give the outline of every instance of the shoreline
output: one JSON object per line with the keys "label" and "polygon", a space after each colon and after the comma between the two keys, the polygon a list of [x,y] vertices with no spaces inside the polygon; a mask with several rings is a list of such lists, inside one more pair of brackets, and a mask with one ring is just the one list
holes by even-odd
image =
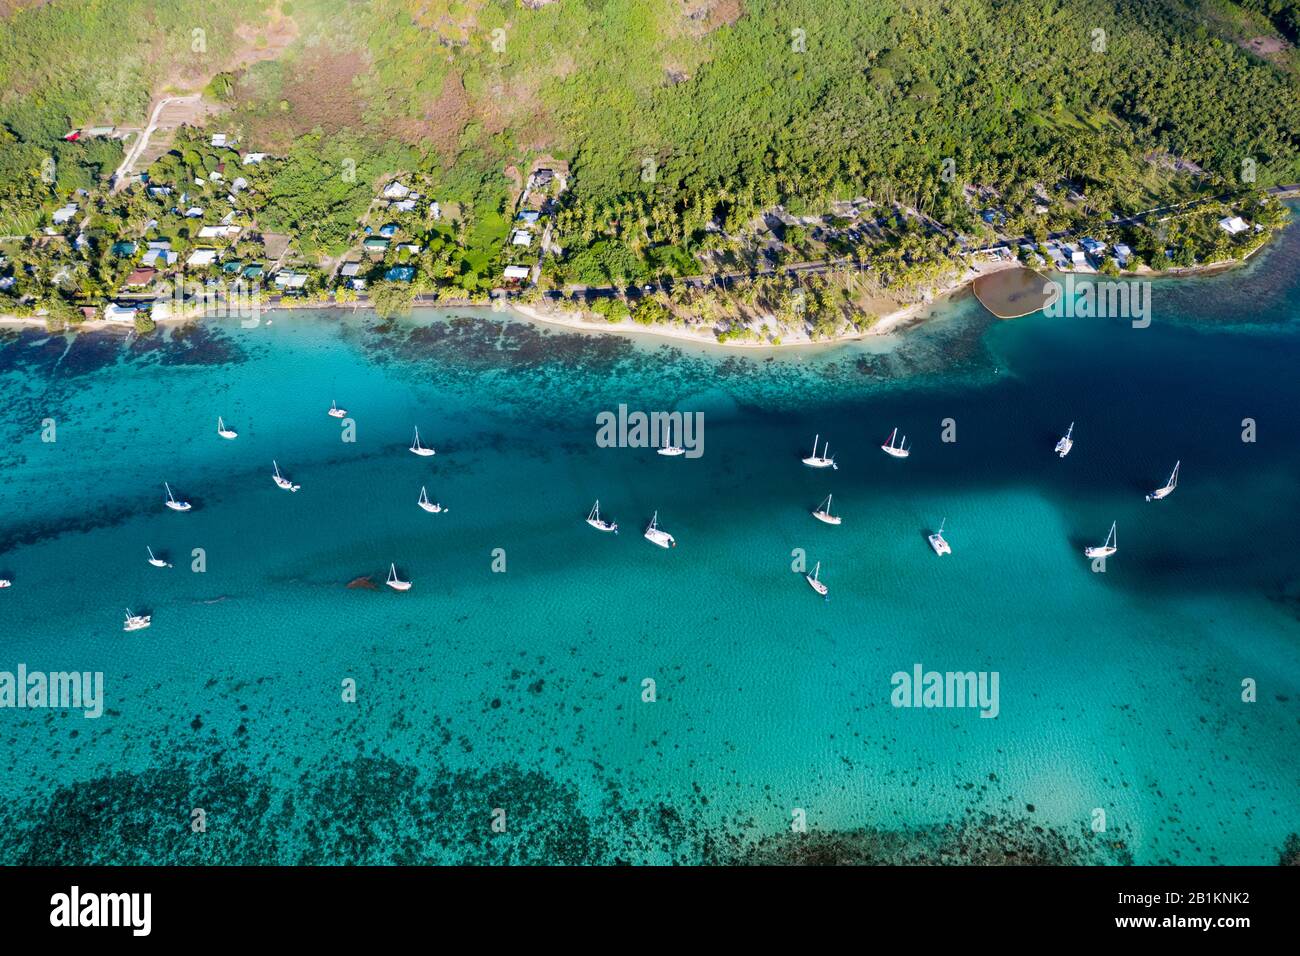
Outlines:
{"label": "shoreline", "polygon": [[[1017,259],[999,259],[971,265],[947,283],[930,289],[920,301],[903,305],[878,317],[866,331],[850,330],[828,338],[814,339],[805,331],[782,339],[779,343],[767,339],[755,341],[719,341],[712,327],[671,324],[642,325],[626,318],[615,323],[591,320],[572,308],[546,309],[534,304],[512,302],[506,310],[497,310],[489,303],[460,302],[453,300],[429,305],[415,304],[416,309],[443,309],[472,308],[514,313],[533,323],[586,333],[659,337],[672,340],[722,348],[756,350],[819,347],[873,339],[898,332],[929,317],[922,313],[939,307],[972,288],[979,278],[1016,268],[1030,268]],[[1119,281],[1158,278],[1212,277],[1244,266],[1248,258],[1157,271],[1145,265],[1120,275]],[[334,312],[374,312],[367,304],[322,301],[299,304],[279,302],[262,310],[265,314],[300,310]],[[93,318],[50,334],[113,330],[136,334],[132,324]],[[44,317],[0,314],[0,328],[38,328],[47,331]],[[157,326],[177,326],[205,319],[210,313],[197,312],[183,315],[171,315],[153,320]],[[1060,274],[1099,278],[1095,269]],[[1267,243],[1252,251],[1252,255],[1271,244]]]}

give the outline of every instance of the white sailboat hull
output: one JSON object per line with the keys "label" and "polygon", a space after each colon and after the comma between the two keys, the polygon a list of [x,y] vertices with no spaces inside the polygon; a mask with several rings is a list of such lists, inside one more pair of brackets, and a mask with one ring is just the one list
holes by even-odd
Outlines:
{"label": "white sailboat hull", "polygon": [[337,418],[344,418],[347,414],[346,409],[332,408],[327,413],[329,416]]}
{"label": "white sailboat hull", "polygon": [[393,581],[391,580],[386,582],[387,586],[397,591],[408,591],[411,587],[411,582],[399,581]]}
{"label": "white sailboat hull", "polygon": [[418,502],[419,507],[430,513],[440,513],[444,510],[441,505],[433,502],[423,501]]}
{"label": "white sailboat hull", "polygon": [[170,500],[164,503],[169,509],[180,512],[186,512],[191,510],[192,505],[188,502],[181,501],[179,502]]}
{"label": "white sailboat hull", "polygon": [[599,531],[606,532],[617,532],[618,528],[616,523],[607,522],[601,519],[594,519],[590,518],[585,520],[589,525]]}
{"label": "white sailboat hull", "polygon": [[822,511],[813,511],[812,516],[818,520],[829,525],[838,526],[842,521],[841,517],[832,515]]}
{"label": "white sailboat hull", "polygon": [[128,632],[145,629],[151,626],[151,616],[144,616],[127,619],[122,630]]}
{"label": "white sailboat hull", "polygon": [[272,476],[273,481],[280,489],[295,492],[300,489],[300,485],[294,484],[288,480],[278,476]]}
{"label": "white sailboat hull", "polygon": [[1145,497],[1147,501],[1162,500],[1171,495],[1175,489],[1173,486],[1167,486],[1156,490]]}
{"label": "white sailboat hull", "polygon": [[12,586],[12,582],[7,579],[0,579],[0,589],[6,588],[10,588]]}
{"label": "white sailboat hull", "polygon": [[1085,549],[1085,556],[1089,558],[1098,558],[1109,557],[1117,552],[1117,548],[1106,546],[1094,546]]}
{"label": "white sailboat hull", "polygon": [[820,595],[824,596],[828,594],[828,586],[818,580],[811,575],[805,575],[805,578],[811,588]]}
{"label": "white sailboat hull", "polygon": [[413,447],[409,449],[411,453],[421,457],[427,457],[432,456],[436,453],[434,449],[419,447],[420,448]]}
{"label": "white sailboat hull", "polygon": [[238,433],[229,429],[224,429],[217,432],[221,439],[232,440],[238,437]]}
{"label": "white sailboat hull", "polygon": [[1061,438],[1055,447],[1055,453],[1061,458],[1066,457],[1072,449],[1073,443],[1071,439]]}
{"label": "white sailboat hull", "polygon": [[658,529],[650,529],[645,532],[644,538],[652,543],[662,548],[668,549],[676,546],[675,540],[671,534]]}
{"label": "white sailboat hull", "polygon": [[928,538],[930,545],[937,555],[941,556],[951,554],[951,548],[941,534],[936,533],[930,535]]}
{"label": "white sailboat hull", "polygon": [[664,456],[674,457],[684,455],[686,449],[674,446],[662,448],[657,450],[657,454]]}
{"label": "white sailboat hull", "polygon": [[891,457],[900,458],[907,458],[911,451],[900,447],[894,447],[887,445],[882,445],[881,450]]}
{"label": "white sailboat hull", "polygon": [[160,559],[153,558],[155,559],[148,559],[148,563],[154,567],[163,568],[169,567],[168,563]]}
{"label": "white sailboat hull", "polygon": [[802,459],[803,464],[815,468],[825,468],[829,467],[834,468],[835,464],[832,459],[821,457],[814,457],[810,456]]}

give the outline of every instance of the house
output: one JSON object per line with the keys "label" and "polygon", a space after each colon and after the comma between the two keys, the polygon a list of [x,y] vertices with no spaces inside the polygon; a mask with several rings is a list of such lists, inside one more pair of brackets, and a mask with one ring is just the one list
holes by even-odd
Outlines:
{"label": "house", "polygon": [[204,208],[195,206],[187,209],[184,213],[184,218],[201,218],[204,213]]}
{"label": "house", "polygon": [[263,275],[264,269],[262,265],[254,263],[245,267],[242,274],[245,279],[258,279]]}
{"label": "house", "polygon": [[143,266],[155,266],[160,263],[164,266],[170,266],[175,264],[178,259],[178,254],[168,248],[153,248],[151,243],[151,247],[147,250],[142,259]]}
{"label": "house", "polygon": [[357,261],[344,262],[340,270],[340,275],[347,277],[354,277],[359,275],[361,268],[361,263]]}
{"label": "house", "polygon": [[531,234],[526,230],[519,229],[512,234],[511,241],[513,245],[528,247],[531,243]]}
{"label": "house", "polygon": [[1081,244],[1088,254],[1094,256],[1099,256],[1105,252],[1108,244],[1089,237],[1085,237],[1081,240]]}
{"label": "house", "polygon": [[110,125],[104,126],[97,126],[86,129],[84,135],[90,137],[107,137],[112,135],[115,131],[115,127]]}
{"label": "house", "polygon": [[138,288],[147,286],[152,282],[155,277],[156,273],[154,269],[149,267],[139,267],[129,274],[125,281],[126,286]]}
{"label": "house", "polygon": [[52,220],[55,225],[67,224],[76,214],[78,209],[77,203],[68,203],[68,204],[56,210],[52,215]]}
{"label": "house", "polygon": [[401,200],[406,199],[411,192],[410,188],[395,180],[385,186],[382,192],[383,197],[390,200]]}
{"label": "house", "polygon": [[104,320],[111,322],[121,322],[132,323],[134,322],[137,310],[134,305],[122,305],[115,303],[110,303],[104,307]]}
{"label": "house", "polygon": [[1121,268],[1125,268],[1132,255],[1132,250],[1128,245],[1121,243],[1117,243],[1113,248],[1114,257],[1117,263]]}
{"label": "house", "polygon": [[540,212],[537,210],[532,210],[530,209],[520,212],[517,218],[525,223],[530,224],[536,223],[540,216]]}
{"label": "house", "polygon": [[290,272],[280,272],[275,276],[274,283],[278,288],[289,290],[300,290],[305,286],[309,277],[305,274],[294,273]]}
{"label": "house", "polygon": [[214,133],[211,138],[211,146],[216,147],[225,148],[228,144],[228,135],[224,133]]}
{"label": "house", "polygon": [[231,260],[223,263],[221,271],[224,274],[236,275],[244,268],[244,263],[239,260]]}
{"label": "house", "polygon": [[363,241],[363,247],[367,252],[374,253],[383,253],[387,250],[389,243],[388,239],[378,238],[369,238]]}
{"label": "house", "polygon": [[436,221],[440,220],[441,214],[440,204],[435,201],[430,204],[430,216]]}
{"label": "house", "polygon": [[245,154],[242,158],[242,165],[249,165],[258,164],[264,161],[268,154],[264,152],[251,152]]}
{"label": "house", "polygon": [[146,190],[151,197],[159,199],[172,195],[172,188],[168,186],[151,186]]}
{"label": "house", "polygon": [[243,177],[241,176],[234,179],[231,184],[231,195],[233,196],[249,186],[249,182]]}
{"label": "house", "polygon": [[238,236],[242,230],[242,227],[234,225],[213,225],[202,227],[198,234],[198,238],[233,238]]}
{"label": "house", "polygon": [[389,281],[409,282],[415,277],[416,270],[413,266],[395,266],[385,271],[385,279]]}
{"label": "house", "polygon": [[388,208],[390,211],[398,213],[406,213],[413,212],[417,206],[416,200],[410,199],[394,201],[389,203]]}
{"label": "house", "polygon": [[186,263],[186,267],[204,267],[212,265],[216,260],[218,255],[217,250],[211,249],[197,249],[191,253]]}
{"label": "house", "polygon": [[535,187],[543,187],[550,184],[554,177],[553,170],[546,168],[534,170],[532,178]]}
{"label": "house", "polygon": [[1248,225],[1240,216],[1235,216],[1230,218],[1226,217],[1218,221],[1218,226],[1230,235],[1236,235],[1248,229]]}
{"label": "house", "polygon": [[518,280],[525,279],[529,276],[529,271],[527,267],[518,265],[507,265],[504,271],[504,277],[509,280]]}
{"label": "house", "polygon": [[378,231],[381,237],[390,238],[396,234],[399,228],[397,224],[393,223],[388,223],[380,227]]}

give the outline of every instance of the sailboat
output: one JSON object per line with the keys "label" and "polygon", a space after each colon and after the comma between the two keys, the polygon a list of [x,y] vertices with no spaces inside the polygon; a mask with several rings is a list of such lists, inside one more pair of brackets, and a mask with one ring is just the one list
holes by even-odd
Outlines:
{"label": "sailboat", "polygon": [[12,587],[12,582],[8,579],[0,579],[0,589]]}
{"label": "sailboat", "polygon": [[664,428],[664,445],[657,450],[657,454],[671,457],[680,456],[685,454],[685,448],[672,443],[671,430],[671,425]]}
{"label": "sailboat", "polygon": [[910,453],[910,449],[906,448],[906,436],[904,435],[902,441],[896,445],[895,439],[899,430],[895,427],[886,443],[880,446],[885,453],[896,458],[904,458],[908,457]]}
{"label": "sailboat", "polygon": [[837,470],[834,459],[826,454],[828,450],[828,441],[823,447],[821,457],[817,453],[817,447],[819,435],[816,435],[814,439],[814,447],[811,455],[802,459],[802,462],[809,467],[820,468],[830,467]]}
{"label": "sailboat", "polygon": [[1067,431],[1067,434],[1058,440],[1054,450],[1058,457],[1063,458],[1067,456],[1073,447],[1072,432],[1074,423],[1072,422]]}
{"label": "sailboat", "polygon": [[438,503],[433,502],[428,498],[426,487],[422,486],[418,505],[424,510],[431,513],[441,513],[447,510]]}
{"label": "sailboat", "polygon": [[814,591],[820,595],[825,596],[828,594],[828,586],[819,581],[819,576],[820,562],[817,562],[813,574],[805,574],[805,578]]}
{"label": "sailboat", "polygon": [[191,503],[183,500],[179,501],[175,499],[169,485],[165,482],[164,484],[167,491],[167,500],[165,504],[169,509],[180,512],[186,512],[192,509]]}
{"label": "sailboat", "polygon": [[607,520],[601,518],[599,511],[599,500],[597,499],[586,521],[591,526],[597,530],[604,532],[609,532],[618,533],[618,527],[617,523]]}
{"label": "sailboat", "polygon": [[386,582],[387,585],[397,591],[408,591],[411,587],[411,582],[407,581],[403,581],[398,578],[395,568],[395,564],[390,564],[390,574]]}
{"label": "sailboat", "polygon": [[1103,546],[1092,546],[1085,549],[1085,556],[1089,558],[1103,558],[1117,553],[1117,547],[1116,524],[1114,521]]}
{"label": "sailboat", "polygon": [[1180,459],[1175,465],[1173,470],[1166,485],[1154,491],[1146,496],[1146,501],[1161,500],[1172,494],[1176,487],[1181,463]]}
{"label": "sailboat", "polygon": [[347,414],[347,409],[342,409],[337,407],[336,402],[332,401],[330,410],[328,410],[327,414],[336,418],[344,418]]}
{"label": "sailboat", "polygon": [[225,426],[223,419],[219,415],[217,433],[222,439],[232,440],[238,437],[237,432]]}
{"label": "sailboat", "polygon": [[651,542],[665,549],[675,547],[676,543],[672,535],[658,528],[657,523],[657,512],[656,510],[643,536]]}
{"label": "sailboat", "polygon": [[817,509],[812,512],[812,516],[825,523],[837,526],[841,524],[841,517],[831,514],[831,502],[832,496],[828,495],[824,502],[819,505]]}
{"label": "sailboat", "polygon": [[422,457],[434,456],[435,450],[431,448],[426,448],[421,445],[418,433],[418,426],[414,431],[414,439],[413,444],[409,449],[412,453]]}
{"label": "sailboat", "polygon": [[129,608],[125,610],[125,621],[123,630],[127,632],[139,630],[147,628],[151,625],[151,615],[133,615]]}
{"label": "sailboat", "polygon": [[147,546],[147,551],[149,555],[148,563],[155,567],[164,568],[172,567],[171,564],[161,559],[156,557],[152,551],[150,546]]}
{"label": "sailboat", "polygon": [[293,483],[281,475],[278,468],[278,464],[273,460],[274,473],[272,477],[275,484],[281,489],[293,492],[300,490],[300,485]]}
{"label": "sailboat", "polygon": [[940,530],[928,536],[929,543],[937,555],[942,556],[947,554],[951,554],[951,547],[943,536],[943,532],[946,521],[946,516],[941,522]]}

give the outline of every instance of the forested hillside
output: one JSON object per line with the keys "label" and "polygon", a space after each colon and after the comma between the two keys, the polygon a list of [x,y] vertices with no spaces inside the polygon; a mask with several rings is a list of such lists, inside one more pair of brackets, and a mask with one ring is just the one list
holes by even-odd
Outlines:
{"label": "forested hillside", "polygon": [[[571,174],[559,224],[577,274],[610,273],[609,262],[627,260],[633,273],[668,268],[698,247],[710,222],[729,232],[764,208],[823,209],[831,199],[858,196],[905,203],[958,229],[973,223],[963,185],[993,190],[1013,223],[1027,222],[1044,188],[1078,190],[1095,210],[1135,211],[1196,190],[1300,181],[1300,82],[1285,58],[1271,62],[1247,48],[1257,29],[1284,44],[1295,10],[1283,0],[1248,0],[1215,17],[1171,0],[528,0],[172,0],[59,0],[10,15],[0,26],[0,220],[111,173],[116,145],[61,142],[67,129],[94,123],[143,124],[150,102],[169,92],[202,89],[220,108],[218,123],[251,147],[291,157],[293,177],[276,187],[274,224],[287,229],[314,222],[314,245],[325,249],[347,231],[383,171],[420,172],[465,213],[461,239],[505,208],[536,159],[566,163]],[[362,174],[331,204],[307,194],[344,157],[359,157]],[[54,180],[40,172],[49,155],[56,159]],[[504,224],[483,236],[500,245]]]}

